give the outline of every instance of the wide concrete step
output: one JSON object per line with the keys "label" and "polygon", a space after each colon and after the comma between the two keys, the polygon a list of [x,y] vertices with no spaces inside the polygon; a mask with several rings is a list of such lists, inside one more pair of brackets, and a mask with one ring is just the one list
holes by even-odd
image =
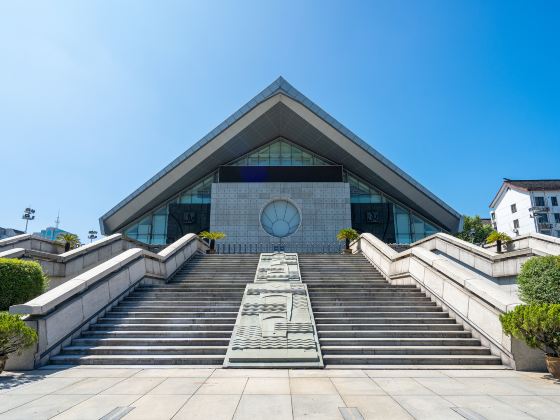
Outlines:
{"label": "wide concrete step", "polygon": [[150,338],[141,338],[137,337],[131,338],[109,338],[105,337],[101,338],[81,338],[73,340],[72,345],[80,347],[93,346],[185,346],[189,347],[196,346],[228,346],[230,337],[227,333],[222,335],[225,337],[211,338],[206,337],[188,338],[172,338],[168,337]]}
{"label": "wide concrete step", "polygon": [[427,355],[348,355],[343,354],[339,355],[324,355],[323,359],[327,365],[422,365],[497,365],[501,364],[501,359],[495,356],[487,355]]}
{"label": "wide concrete step", "polygon": [[131,355],[129,356],[138,355],[226,355],[228,345],[222,346],[161,346],[157,345],[139,346],[135,345],[131,346],[73,346],[64,347],[63,354],[68,355]]}
{"label": "wide concrete step", "polygon": [[100,339],[111,338],[120,339],[154,339],[158,340],[165,339],[179,339],[202,338],[213,338],[218,339],[225,338],[230,339],[233,328],[233,325],[225,325],[226,328],[222,329],[208,330],[188,330],[186,331],[182,329],[176,331],[162,330],[104,330],[87,331],[81,334],[83,338]]}
{"label": "wide concrete step", "polygon": [[239,309],[239,305],[231,304],[232,305],[220,303],[200,305],[179,304],[169,305],[159,305],[141,303],[137,304],[122,304],[112,309],[111,313],[130,312],[130,311],[141,312],[153,312],[155,311],[164,313],[173,312],[182,312],[186,311],[193,312],[224,312],[222,311],[235,312]]}
{"label": "wide concrete step", "polygon": [[138,310],[136,311],[128,311],[118,312],[112,311],[107,314],[107,317],[115,318],[119,317],[134,318],[140,317],[141,318],[168,318],[166,319],[175,318],[188,318],[205,317],[209,318],[237,316],[237,311],[217,311],[211,312],[200,310],[202,311],[178,311],[174,312],[170,311],[146,311]]}
{"label": "wide concrete step", "polygon": [[443,312],[440,308],[428,310],[414,309],[408,311],[405,309],[401,311],[395,308],[393,310],[382,308],[378,311],[369,311],[365,312],[351,311],[325,312],[327,311],[314,311],[316,323],[318,319],[333,318],[343,320],[351,317],[354,319],[358,318],[387,317],[415,317],[419,318],[428,317],[448,317],[448,312]]}
{"label": "wide concrete step", "polygon": [[130,319],[124,318],[110,318],[89,327],[93,330],[145,330],[147,329],[155,331],[159,329],[162,330],[183,330],[188,331],[188,329],[203,328],[196,325],[207,327],[209,325],[218,323],[222,325],[234,325],[236,317],[228,318],[175,318],[171,319],[151,318]]}
{"label": "wide concrete step", "polygon": [[386,339],[390,338],[397,339],[413,338],[422,339],[461,338],[471,338],[471,333],[467,331],[428,330],[423,331],[409,330],[385,330],[363,331],[335,331],[318,329],[318,337],[326,343],[336,342],[340,345],[347,343],[352,343],[358,341],[365,343],[381,338]]}
{"label": "wide concrete step", "polygon": [[[421,323],[432,324],[438,323],[447,324],[456,324],[455,320],[445,316],[432,317],[428,316],[424,317],[416,317],[415,314],[409,313],[400,314],[404,316],[398,316],[394,313],[391,313],[390,316],[383,316],[383,314],[378,313],[373,316],[367,318],[355,317],[334,317],[328,318],[315,316],[315,321],[317,326],[325,324],[396,324],[408,323],[415,324]],[[437,315],[443,314],[442,312]]]}
{"label": "wide concrete step", "polygon": [[411,346],[407,345],[385,346],[367,346],[355,345],[349,346],[321,345],[322,355],[400,355],[404,356],[415,355],[428,355],[432,356],[441,355],[462,355],[466,356],[479,355],[490,355],[490,349],[478,346],[450,346],[446,345],[440,346]]}
{"label": "wide concrete step", "polygon": [[[414,322],[406,323],[383,323],[352,324],[317,324],[317,329],[326,333],[330,331],[337,334],[352,334],[356,331],[387,331],[390,327],[390,330],[403,331],[425,331],[429,330],[452,331],[463,331],[463,327],[461,325],[452,323],[427,323]],[[447,322],[449,320],[442,319]],[[412,321],[417,321],[413,319]]]}
{"label": "wide concrete step", "polygon": [[370,316],[376,313],[384,313],[391,312],[400,313],[413,312],[417,313],[420,312],[437,313],[442,312],[442,308],[434,305],[405,305],[397,306],[393,305],[366,306],[367,307],[359,306],[313,306],[313,312],[319,317],[330,316],[339,316],[350,313],[354,316]]}
{"label": "wide concrete step", "polygon": [[[205,299],[195,299],[173,300],[158,300],[138,298],[134,299],[126,298],[118,305],[127,307],[137,305],[146,305],[148,306],[152,305],[157,306],[169,306],[184,305],[201,306],[210,305],[208,306],[224,305],[224,301],[217,301],[211,298]],[[234,300],[228,300],[227,304],[231,306],[235,306],[235,304],[238,308],[242,300],[241,298]]]}
{"label": "wide concrete step", "polygon": [[373,310],[379,308],[393,307],[397,305],[401,305],[404,307],[425,307],[432,308],[437,307],[436,303],[428,300],[418,301],[385,300],[358,302],[355,301],[351,302],[342,302],[338,301],[330,302],[325,302],[314,300],[314,304],[312,306],[314,311],[328,311],[349,310],[353,311],[358,310],[365,310],[363,311]]}
{"label": "wide concrete step", "polygon": [[152,355],[136,355],[132,356],[128,355],[60,355],[51,357],[50,362],[56,365],[78,364],[83,365],[203,365],[222,365],[225,355],[191,355],[187,356],[167,355]]}
{"label": "wide concrete step", "polygon": [[362,336],[343,338],[335,338],[325,335],[325,338],[320,334],[320,339],[321,349],[325,346],[347,347],[356,346],[423,346],[427,347],[438,346],[457,346],[480,347],[480,342],[478,339],[466,337],[450,338],[446,336],[442,337],[402,337],[397,338],[385,337],[366,337]]}

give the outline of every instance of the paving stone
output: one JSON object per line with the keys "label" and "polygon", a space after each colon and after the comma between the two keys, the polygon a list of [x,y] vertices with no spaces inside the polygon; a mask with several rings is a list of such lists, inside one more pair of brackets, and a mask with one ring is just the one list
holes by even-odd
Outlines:
{"label": "paving stone", "polygon": [[210,395],[214,394],[218,395],[237,395],[242,394],[246,383],[249,378],[209,378],[199,389],[196,394]]}
{"label": "paving stone", "polygon": [[0,415],[0,419],[5,420],[30,420],[28,419],[38,420],[49,419],[83,401],[91,396],[86,395],[46,395],[23,405],[8,411]]}
{"label": "paving stone", "polygon": [[281,395],[290,395],[290,387],[289,378],[249,378],[247,383],[245,387],[244,394]]}
{"label": "paving stone", "polygon": [[292,420],[292,410],[291,397],[288,395],[243,395],[235,413],[234,420],[253,420],[257,419],[278,420]]}
{"label": "paving stone", "polygon": [[289,370],[289,376],[293,378],[312,378],[316,377],[320,378],[349,377],[353,377],[357,378],[362,377],[367,377],[366,373],[359,369],[344,370],[334,369],[302,369],[298,370]]}
{"label": "paving stone", "polygon": [[214,369],[202,368],[158,368],[153,369],[147,368],[149,369],[144,369],[136,373],[135,377],[161,377],[165,378],[170,377],[190,377],[199,378],[204,377],[206,378],[213,374]]}
{"label": "paving stone", "polygon": [[53,418],[56,420],[73,420],[77,419],[82,420],[98,420],[118,407],[125,407],[141,397],[141,395],[96,395],[76,405]]}
{"label": "paving stone", "polygon": [[527,390],[527,389],[506,383],[498,381],[492,378],[457,378],[457,380],[466,386],[471,389],[475,389],[482,394],[490,394],[495,396],[508,395],[534,395],[534,393]]}
{"label": "paving stone", "polygon": [[73,394],[78,395],[83,394],[88,395],[97,394],[111,387],[124,380],[124,378],[85,378],[85,379],[61,389],[60,389],[54,393],[59,394]]}
{"label": "paving stone", "polygon": [[148,392],[154,388],[159,384],[165,380],[162,378],[136,378],[128,378],[120,382],[114,386],[103,391],[103,394],[109,394],[113,395],[124,394],[144,394]]}
{"label": "paving stone", "polygon": [[203,395],[195,394],[187,402],[177,413],[173,419],[176,420],[231,420],[235,412],[241,397],[240,395]]}
{"label": "paving stone", "polygon": [[403,378],[437,377],[447,377],[442,371],[434,370],[379,370],[372,369],[363,371],[370,377],[373,378]]}
{"label": "paving stone", "polygon": [[294,420],[318,420],[343,419],[342,415],[339,410],[339,407],[345,407],[344,401],[342,399],[339,395],[292,395],[292,403]]}
{"label": "paving stone", "polygon": [[560,415],[560,397],[558,397],[557,403],[553,402],[549,399],[543,397],[533,396],[495,396],[496,399],[516,409],[539,419],[546,420],[557,420]]}
{"label": "paving stone", "polygon": [[385,420],[389,419],[394,420],[410,420],[414,419],[391,397],[387,396],[355,395],[345,395],[343,397],[344,401],[348,407],[356,407],[366,420]]}
{"label": "paving stone", "polygon": [[41,398],[39,397],[41,396],[32,394],[26,395],[23,394],[19,395],[0,395],[0,414],[10,410],[14,408],[25,404],[35,399]]}
{"label": "paving stone", "polygon": [[55,392],[61,389],[78,382],[84,380],[84,378],[52,378],[48,378],[40,379],[29,384],[19,386],[13,389],[6,393],[7,395],[22,394],[36,394],[41,395],[50,393]]}
{"label": "paving stone", "polygon": [[160,395],[191,395],[195,393],[205,381],[207,378],[167,378],[165,380],[150,391],[149,394]]}
{"label": "paving stone", "polygon": [[318,395],[338,395],[337,389],[334,386],[330,379],[331,378],[290,378],[290,388],[293,395],[309,394]]}
{"label": "paving stone", "polygon": [[130,405],[135,408],[122,418],[128,420],[148,420],[159,419],[157,420],[171,419],[183,405],[187,402],[189,395],[145,395]]}
{"label": "paving stone", "polygon": [[453,378],[415,378],[416,381],[427,388],[439,395],[476,395],[485,394],[484,390],[475,386],[472,387]]}
{"label": "paving stone", "polygon": [[451,409],[454,405],[454,404],[439,396],[433,395],[399,395],[393,397],[403,408],[417,420],[465,420],[464,417]]}
{"label": "paving stone", "polygon": [[237,377],[258,378],[262,377],[267,378],[287,378],[289,375],[289,371],[285,369],[216,369],[212,375],[213,378],[230,377]]}
{"label": "paving stone", "polygon": [[55,372],[54,377],[69,377],[73,378],[75,377],[79,378],[90,377],[119,378],[125,378],[130,377],[140,372],[140,369],[135,369],[127,368],[123,369],[117,368],[103,368],[97,367],[93,368],[75,367]]}
{"label": "paving stone", "polygon": [[449,401],[456,407],[465,408],[470,410],[483,418],[490,420],[494,419],[499,420],[505,419],[512,420],[523,420],[534,419],[534,416],[530,416],[514,408],[507,404],[501,402],[496,399],[489,396],[480,395],[478,396],[452,396],[445,398]]}
{"label": "paving stone", "polygon": [[386,394],[372,379],[368,378],[332,378],[331,381],[335,386],[340,395],[384,395]]}
{"label": "paving stone", "polygon": [[422,385],[412,378],[378,378],[374,379],[375,384],[376,383],[386,392],[391,395],[434,395],[432,391]]}

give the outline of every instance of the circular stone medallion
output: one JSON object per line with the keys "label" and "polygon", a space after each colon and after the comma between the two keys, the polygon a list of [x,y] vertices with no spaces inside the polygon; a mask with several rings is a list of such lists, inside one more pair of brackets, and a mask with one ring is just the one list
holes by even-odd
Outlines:
{"label": "circular stone medallion", "polygon": [[266,205],[261,212],[260,221],[263,228],[268,234],[278,238],[284,238],[294,233],[298,228],[301,222],[301,217],[299,211],[296,206],[289,201],[283,199],[279,199],[271,202]]}

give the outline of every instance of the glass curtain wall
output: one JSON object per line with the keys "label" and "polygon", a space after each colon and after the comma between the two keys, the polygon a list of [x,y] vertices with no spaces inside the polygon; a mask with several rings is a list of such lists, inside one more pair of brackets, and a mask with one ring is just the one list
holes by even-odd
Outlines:
{"label": "glass curtain wall", "polygon": [[163,245],[167,243],[167,227],[169,211],[169,204],[173,203],[184,204],[210,204],[211,200],[211,186],[214,181],[215,174],[212,174],[188,189],[184,191],[174,199],[164,205],[139,222],[125,229],[124,233],[131,238],[148,244],[159,245]]}
{"label": "glass curtain wall", "polygon": [[[373,223],[390,223],[394,231],[394,242],[404,244],[414,242],[441,230],[414,213],[409,209],[388,197],[371,185],[344,170],[346,180],[350,186],[350,203],[368,207],[360,214],[365,218],[372,217]],[[148,244],[163,245],[167,243],[167,233],[170,203],[198,205],[196,204],[211,204],[211,186],[213,182],[217,182],[217,171],[184,191],[161,207],[144,218],[139,222],[125,229],[125,234],[132,238]],[[334,164],[281,138],[229,163],[234,166],[318,166]],[[387,207],[392,209],[392,217],[384,217],[376,219],[378,213]]]}

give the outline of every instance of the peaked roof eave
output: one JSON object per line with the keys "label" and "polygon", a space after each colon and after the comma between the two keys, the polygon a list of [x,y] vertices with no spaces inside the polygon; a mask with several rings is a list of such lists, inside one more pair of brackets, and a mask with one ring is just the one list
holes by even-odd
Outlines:
{"label": "peaked roof eave", "polygon": [[101,233],[105,234],[105,221],[139,196],[151,186],[160,180],[210,142],[262,103],[275,96],[281,94],[301,104],[345,137],[365,151],[392,171],[460,221],[461,215],[388,159],[335,119],[291,85],[284,78],[280,77],[272,83],[206,135],[124,199],[100,218]]}

